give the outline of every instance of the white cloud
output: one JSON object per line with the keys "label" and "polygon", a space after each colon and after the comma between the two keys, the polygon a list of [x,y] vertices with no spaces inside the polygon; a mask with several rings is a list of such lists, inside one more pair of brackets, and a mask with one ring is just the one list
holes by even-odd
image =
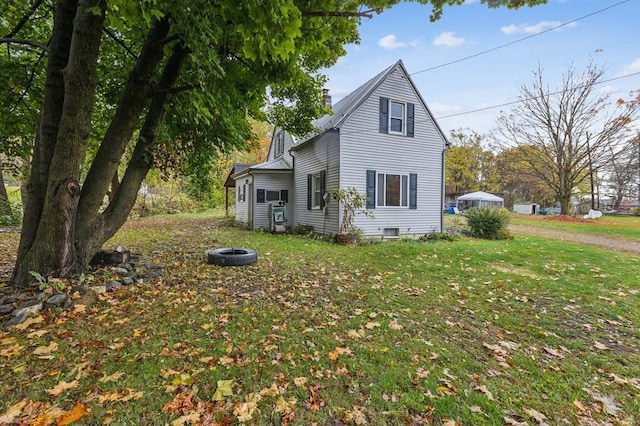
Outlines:
{"label": "white cloud", "polygon": [[429,107],[430,111],[435,115],[443,115],[455,113],[461,111],[461,109],[459,106],[455,105],[444,104],[436,102],[430,102]]}
{"label": "white cloud", "polygon": [[[562,22],[558,21],[543,21],[532,25],[528,24],[524,24],[518,25],[513,24],[506,26],[501,27],[501,31],[505,34],[509,35],[520,34],[536,34],[550,29],[562,25]],[[575,22],[566,24],[563,28],[569,28],[574,27],[578,24]]]}
{"label": "white cloud", "polygon": [[378,40],[378,45],[383,48],[389,50],[393,50],[398,48],[402,48],[407,46],[407,44],[402,42],[399,42],[394,34],[390,34]]}
{"label": "white cloud", "polygon": [[378,45],[388,50],[392,50],[400,48],[410,47],[415,48],[421,48],[424,44],[422,39],[418,38],[413,39],[407,42],[402,42],[397,40],[397,38],[394,34],[390,34],[378,40]]}
{"label": "white cloud", "polygon": [[622,71],[617,75],[618,77],[635,73],[640,72],[640,58],[636,58],[632,63],[625,65]]}
{"label": "white cloud", "polygon": [[438,36],[434,39],[433,43],[435,46],[456,47],[464,44],[466,40],[463,38],[455,36],[455,32],[443,32]]}
{"label": "white cloud", "polygon": [[607,86],[601,86],[599,90],[601,94],[611,94],[615,93],[618,89],[614,86],[610,85],[605,85]]}

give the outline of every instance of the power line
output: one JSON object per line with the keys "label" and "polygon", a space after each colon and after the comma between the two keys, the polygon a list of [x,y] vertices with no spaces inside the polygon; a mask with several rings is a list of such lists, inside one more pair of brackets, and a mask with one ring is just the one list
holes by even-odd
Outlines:
{"label": "power line", "polygon": [[[444,119],[459,116],[483,111],[516,104],[541,97],[542,96],[532,97],[495,105],[472,110],[448,115],[437,117],[436,120]],[[595,83],[595,85],[598,85],[621,79],[631,77],[636,75],[640,75],[640,71],[633,73],[600,81]],[[555,95],[563,92],[563,90],[558,90],[560,91],[550,92],[543,95],[544,96]],[[576,88],[584,87],[584,86],[579,86]]]}
{"label": "power line", "polygon": [[[546,93],[543,95],[526,98],[504,103],[467,111],[433,118],[437,121],[448,118],[460,116],[484,111],[525,102],[533,99],[537,99],[541,97],[559,94],[564,91],[562,90]],[[640,71],[632,73],[595,82],[594,85],[599,85],[617,80],[634,76],[640,75]],[[342,134],[372,133],[378,132],[378,127],[374,128],[362,129],[341,133]],[[416,120],[415,123],[421,123],[430,122],[431,118],[424,120]],[[585,87],[587,84],[577,87],[575,88]]]}
{"label": "power line", "polygon": [[530,35],[508,43],[483,51],[458,59],[432,67],[417,71],[410,74],[411,76],[430,71],[454,64],[486,54],[524,41],[571,24],[606,11],[630,1],[631,0],[624,0],[594,12],[547,29],[535,34]]}

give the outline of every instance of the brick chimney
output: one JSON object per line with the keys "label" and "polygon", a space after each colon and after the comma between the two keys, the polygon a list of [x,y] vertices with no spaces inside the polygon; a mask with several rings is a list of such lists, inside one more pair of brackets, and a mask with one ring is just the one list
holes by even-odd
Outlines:
{"label": "brick chimney", "polygon": [[331,97],[329,94],[329,89],[324,88],[323,90],[322,88],[323,106],[330,109],[332,108],[332,102]]}

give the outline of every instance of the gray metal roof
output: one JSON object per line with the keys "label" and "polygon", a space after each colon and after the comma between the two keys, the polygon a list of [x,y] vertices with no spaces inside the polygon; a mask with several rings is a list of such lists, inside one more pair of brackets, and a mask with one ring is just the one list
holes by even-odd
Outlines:
{"label": "gray metal roof", "polygon": [[344,122],[357,108],[384,80],[400,63],[401,66],[403,61],[399,60],[394,64],[387,68],[356,89],[338,102],[332,108],[332,114],[327,114],[313,121],[312,125],[318,130],[306,135],[290,149],[294,150],[301,145],[311,140],[315,137],[329,130],[339,128]]}
{"label": "gray metal roof", "polygon": [[266,162],[250,166],[243,169],[230,176],[229,178],[236,179],[241,176],[248,174],[252,171],[292,171],[293,168],[286,159],[281,157],[276,159]]}
{"label": "gray metal roof", "polygon": [[356,89],[351,93],[342,99],[333,106],[333,114],[329,115],[325,115],[314,121],[314,125],[322,131],[340,127],[344,121],[368,96],[386,77],[401,61],[398,62],[384,70]]}
{"label": "gray metal roof", "polygon": [[287,160],[281,157],[276,159],[253,166],[249,169],[256,170],[291,170],[292,167]]}
{"label": "gray metal roof", "polygon": [[248,168],[252,166],[253,166],[253,164],[241,163],[233,163],[225,181],[224,186],[225,187],[233,187],[235,186],[235,182],[232,176],[239,173]]}

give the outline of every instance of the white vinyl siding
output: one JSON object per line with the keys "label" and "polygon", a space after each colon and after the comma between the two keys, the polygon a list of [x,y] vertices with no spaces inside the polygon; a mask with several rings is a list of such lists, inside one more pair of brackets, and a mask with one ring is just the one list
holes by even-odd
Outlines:
{"label": "white vinyl siding", "polygon": [[[440,231],[442,186],[442,155],[445,141],[423,104],[402,71],[398,69],[388,76],[344,123],[340,130],[341,138],[340,167],[340,188],[354,187],[361,193],[366,193],[366,178],[367,170],[375,170],[377,174],[376,181],[376,199],[378,195],[378,176],[387,174],[405,176],[417,174],[416,209],[377,205],[373,208],[374,219],[361,215],[355,216],[355,225],[364,231],[365,235],[382,237],[385,228],[398,228],[400,235],[422,235],[429,232]],[[415,104],[414,117],[414,137],[400,137],[396,134],[386,134],[378,131],[381,98]]]}
{"label": "white vinyl siding", "polygon": [[295,201],[294,213],[295,217],[293,226],[300,225],[312,226],[316,232],[330,234],[338,232],[338,202],[329,197],[324,209],[307,209],[307,180],[309,174],[317,174],[321,170],[325,170],[325,186],[326,192],[330,193],[333,188],[338,188],[339,178],[339,148],[338,133],[330,131],[320,136],[317,140],[302,147],[293,153],[294,161],[294,180],[292,197]]}
{"label": "white vinyl siding", "polygon": [[[253,175],[253,187],[255,192],[259,189],[268,189],[265,195],[265,201],[269,193],[273,192],[273,195],[278,194],[278,200],[282,191],[284,190],[291,194],[291,185],[292,173],[284,173],[273,172],[269,173],[261,173]],[[253,229],[259,229],[268,228],[268,210],[269,202],[254,202],[257,200],[256,194],[253,194],[254,204],[253,219],[249,222],[253,223]],[[291,200],[285,204],[285,216],[287,220],[284,226],[292,226],[293,210]]]}
{"label": "white vinyl siding", "polygon": [[294,142],[293,137],[287,132],[279,128],[275,128],[271,139],[271,143],[269,148],[269,152],[266,160],[267,162],[281,157],[286,160],[290,164],[292,164],[292,158],[288,150],[293,146]]}
{"label": "white vinyl siding", "polygon": [[236,185],[235,190],[236,194],[235,213],[235,220],[240,223],[247,224],[250,222],[249,213],[248,196],[247,192],[249,185],[250,179],[240,179],[235,182]]}

